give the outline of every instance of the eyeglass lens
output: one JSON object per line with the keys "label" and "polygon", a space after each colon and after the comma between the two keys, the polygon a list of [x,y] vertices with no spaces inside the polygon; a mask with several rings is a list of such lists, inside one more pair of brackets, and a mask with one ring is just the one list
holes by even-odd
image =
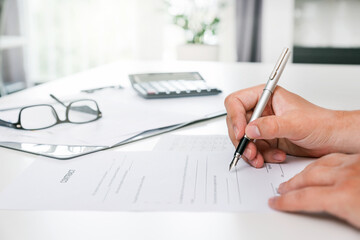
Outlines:
{"label": "eyeglass lens", "polygon": [[46,128],[55,125],[57,122],[56,114],[51,106],[43,105],[39,105],[41,106],[33,106],[25,108],[21,111],[20,120],[20,122],[23,128],[31,130],[32,129],[37,129]]}
{"label": "eyeglass lens", "polygon": [[[33,106],[25,108],[21,111],[20,120],[21,125],[24,129],[33,130],[47,128],[52,126],[58,123],[57,115],[54,109],[49,105],[41,105],[37,106]],[[99,111],[97,104],[91,100],[80,100],[70,104],[68,114],[68,121],[74,123],[83,123],[90,122],[97,119]]]}
{"label": "eyeglass lens", "polygon": [[81,100],[79,101],[73,102],[69,107],[68,118],[70,122],[77,123],[85,123],[97,119],[98,117],[99,110],[97,105],[94,101],[90,100]]}

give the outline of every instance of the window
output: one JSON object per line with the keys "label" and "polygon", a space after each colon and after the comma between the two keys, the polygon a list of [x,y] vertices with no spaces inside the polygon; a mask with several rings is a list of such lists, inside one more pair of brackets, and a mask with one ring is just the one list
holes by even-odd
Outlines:
{"label": "window", "polygon": [[[31,82],[44,82],[91,68],[100,65],[119,60],[162,60],[175,59],[176,45],[185,42],[185,36],[181,29],[172,25],[163,0],[40,0],[27,0],[28,20],[25,27],[28,31],[28,49],[29,77]],[[222,22],[226,28],[218,34],[224,36],[219,38],[221,52],[221,60],[232,60],[234,53],[234,20],[233,5],[235,0],[225,0],[230,3],[223,14],[225,17]]]}
{"label": "window", "polygon": [[116,60],[147,59],[145,58],[160,59],[162,51],[161,47],[163,14],[159,5],[162,1],[151,0],[50,0],[32,0],[28,2],[29,19],[27,28],[29,32],[29,50],[30,79],[36,82],[42,82],[64,76]]}

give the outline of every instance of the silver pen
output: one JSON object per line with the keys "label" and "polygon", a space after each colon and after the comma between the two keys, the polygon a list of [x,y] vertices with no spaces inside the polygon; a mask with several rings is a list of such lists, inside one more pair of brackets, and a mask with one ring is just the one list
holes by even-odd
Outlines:
{"label": "silver pen", "polygon": [[[281,75],[289,58],[291,52],[289,48],[285,48],[282,53],[275,66],[269,78],[261,96],[254,110],[251,118],[249,122],[255,120],[261,116],[272,94],[275,89]],[[229,171],[236,166],[244,151],[247,145],[251,140],[250,138],[245,135],[240,141],[238,145],[234,154],[233,160],[231,162],[229,167]]]}

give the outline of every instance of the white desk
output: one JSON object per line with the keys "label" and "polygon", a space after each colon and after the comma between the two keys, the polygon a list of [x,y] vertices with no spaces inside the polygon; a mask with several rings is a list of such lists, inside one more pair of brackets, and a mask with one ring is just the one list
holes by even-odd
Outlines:
{"label": "white desk", "polygon": [[[0,239],[110,239],[266,239],[360,239],[360,232],[339,220],[330,217],[280,213],[275,211],[267,214],[251,213],[232,213],[154,212],[150,213],[134,212],[95,212],[73,211],[0,211]],[[48,93],[53,93],[60,96],[64,93],[75,92],[80,89],[117,84],[128,85],[127,73],[158,71],[199,71],[207,81],[212,82],[226,91],[233,91],[265,82],[272,69],[273,65],[230,63],[133,63],[112,64],[46,84],[1,98],[0,107],[25,105],[44,99],[48,100]],[[360,66],[292,65],[288,65],[279,84],[315,103],[328,108],[345,109],[360,109]],[[39,157],[7,149],[0,148],[0,190],[10,182],[24,169]],[[224,118],[219,118],[203,123],[195,125],[176,131],[185,134],[227,134]],[[114,151],[132,150],[141,149],[150,150],[160,137],[155,137],[114,149]]]}

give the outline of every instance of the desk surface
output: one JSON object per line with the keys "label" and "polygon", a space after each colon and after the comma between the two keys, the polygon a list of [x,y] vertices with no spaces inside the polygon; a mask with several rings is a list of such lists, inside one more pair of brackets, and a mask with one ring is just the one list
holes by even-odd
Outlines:
{"label": "desk surface", "polygon": [[[110,212],[78,211],[6,211],[2,210],[0,214],[0,239],[157,239],[276,239],[359,239],[360,232],[343,222],[332,217],[321,215],[289,214],[277,212],[267,213],[221,213],[209,212],[205,213],[183,212]],[[87,88],[118,84],[128,85],[127,74],[132,73],[150,72],[193,71],[199,71],[206,80],[229,92],[259,84],[264,83],[272,69],[272,65],[241,63],[197,63],[183,62],[175,63],[137,62],[125,63],[119,62],[74,75],[1,98],[0,103],[1,107],[17,106],[41,101],[48,98],[48,92],[59,96]],[[321,106],[334,109],[360,109],[360,66],[312,65],[293,65],[289,64],[278,84]],[[30,164],[38,158],[38,156],[0,148],[0,191]],[[223,117],[175,131],[182,134],[227,134],[225,121]],[[160,137],[154,137],[114,149],[112,151],[131,151],[141,148],[150,151]]]}

